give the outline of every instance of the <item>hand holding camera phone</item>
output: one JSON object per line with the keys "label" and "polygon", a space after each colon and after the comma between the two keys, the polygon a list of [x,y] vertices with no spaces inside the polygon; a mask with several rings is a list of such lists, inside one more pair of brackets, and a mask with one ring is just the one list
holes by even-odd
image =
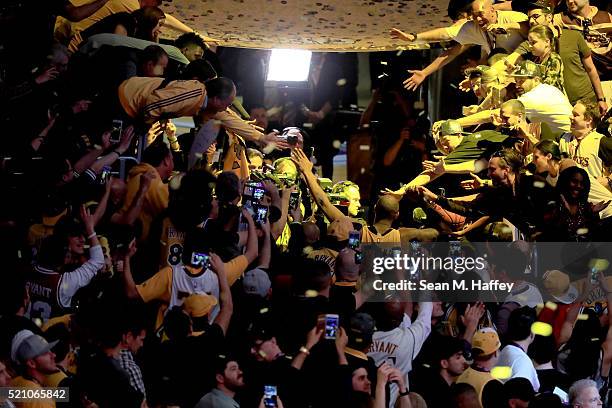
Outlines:
{"label": "hand holding camera phone", "polygon": [[100,184],[104,185],[107,182],[111,175],[111,167],[109,166],[104,166],[101,173],[100,174]]}
{"label": "hand holding camera phone", "polygon": [[324,334],[324,338],[329,340],[334,339],[335,340],[338,334],[339,327],[339,315],[335,314],[326,314],[324,315],[320,315],[318,319],[318,323],[319,327],[323,330]]}
{"label": "hand holding camera phone", "polygon": [[111,143],[115,144],[120,142],[122,131],[123,133],[123,121],[121,120],[113,120],[112,123],[112,127],[111,134],[109,139],[110,143]]}

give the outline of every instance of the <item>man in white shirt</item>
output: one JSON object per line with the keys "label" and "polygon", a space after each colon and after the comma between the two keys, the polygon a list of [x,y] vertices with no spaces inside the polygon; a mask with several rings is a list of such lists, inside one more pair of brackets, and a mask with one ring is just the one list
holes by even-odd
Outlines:
{"label": "man in white shirt", "polygon": [[[519,96],[518,100],[524,105],[526,117],[533,123],[546,123],[552,132],[557,135],[570,130],[570,121],[567,115],[571,113],[572,108],[565,94],[553,86],[541,83],[542,74],[538,64],[530,61],[522,61],[513,74],[515,79]],[[491,122],[494,117],[500,118],[500,109],[486,110],[456,120],[464,127]],[[432,129],[436,131],[441,126],[442,120],[435,123]]]}
{"label": "man in white shirt", "polygon": [[525,378],[530,381],[535,392],[539,391],[540,383],[534,366],[530,358],[527,354],[527,350],[529,346],[534,340],[535,336],[531,329],[532,324],[536,321],[535,309],[527,307],[522,307],[513,311],[510,315],[508,323],[508,331],[507,335],[510,341],[502,350],[496,367],[511,367],[511,377],[501,381],[505,381],[511,378]]}
{"label": "man in white shirt", "polygon": [[[431,319],[433,307],[432,302],[420,302],[418,316],[416,320],[409,325],[405,320],[405,304],[397,300],[385,302],[383,315],[376,319],[379,331],[373,332],[372,343],[368,352],[368,356],[373,358],[378,367],[385,362],[390,363],[393,367],[398,368],[408,381],[408,374],[412,369],[412,362],[419,352],[424,342],[431,332]],[[390,395],[390,406],[393,406],[398,395],[398,386],[392,383]]]}
{"label": "man in white shirt", "polygon": [[[579,166],[586,170],[592,183],[588,199],[593,205],[612,200],[612,175],[610,175],[612,167],[612,140],[595,131],[599,116],[598,107],[591,102],[578,101],[573,109],[571,117],[571,132],[563,135],[559,142],[560,153],[566,153]],[[600,218],[606,218],[612,215],[612,205],[608,204],[600,213]]]}
{"label": "man in white shirt", "polygon": [[[528,24],[526,15],[522,13],[513,11],[502,11],[494,9],[492,0],[474,0],[468,8],[471,19],[459,21],[450,27],[440,28],[422,33],[405,33],[395,28],[391,32],[392,37],[408,41],[416,41],[433,42],[454,40],[459,44],[444,52],[423,70],[408,71],[414,74],[403,83],[407,90],[414,90],[423,82],[426,77],[449,63],[473,45],[481,45],[483,53],[487,55],[495,48],[500,47],[509,51],[513,50],[523,41],[527,38]],[[513,27],[505,31],[500,30],[500,25]]]}

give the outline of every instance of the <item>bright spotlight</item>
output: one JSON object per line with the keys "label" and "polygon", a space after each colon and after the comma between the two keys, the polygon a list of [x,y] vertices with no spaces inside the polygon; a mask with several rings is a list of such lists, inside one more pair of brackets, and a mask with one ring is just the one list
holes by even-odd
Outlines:
{"label": "bright spotlight", "polygon": [[308,82],[312,52],[305,50],[279,49],[272,49],[270,57],[267,77],[267,81],[284,82]]}

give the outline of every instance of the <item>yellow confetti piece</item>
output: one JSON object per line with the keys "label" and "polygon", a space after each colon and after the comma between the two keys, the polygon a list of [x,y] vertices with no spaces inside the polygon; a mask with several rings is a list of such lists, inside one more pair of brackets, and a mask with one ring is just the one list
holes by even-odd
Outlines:
{"label": "yellow confetti piece", "polygon": [[589,231],[589,229],[587,228],[579,228],[578,230],[577,228],[576,234],[579,235],[586,235]]}
{"label": "yellow confetti piece", "polygon": [[267,308],[263,308],[259,310],[260,314],[264,314],[268,312],[270,310]]}
{"label": "yellow confetti piece", "polygon": [[312,298],[317,296],[318,294],[318,292],[314,290],[308,290],[305,292],[305,296],[309,298]]}
{"label": "yellow confetti piece", "polygon": [[512,371],[511,367],[505,366],[499,366],[493,368],[490,373],[492,377],[499,380],[506,379],[510,378],[512,375]]}
{"label": "yellow confetti piece", "polygon": [[589,316],[586,314],[580,314],[577,316],[577,320],[588,320]]}
{"label": "yellow confetti piece", "polygon": [[549,301],[547,303],[546,301],[545,307],[549,309],[554,311],[557,310],[558,306],[556,303]]}
{"label": "yellow confetti piece", "polygon": [[41,319],[39,318],[35,318],[33,319],[32,319],[35,325],[40,328],[43,324]]}
{"label": "yellow confetti piece", "polygon": [[551,335],[553,330],[552,326],[550,324],[542,322],[536,322],[532,324],[531,329],[532,333],[542,336],[547,337]]}

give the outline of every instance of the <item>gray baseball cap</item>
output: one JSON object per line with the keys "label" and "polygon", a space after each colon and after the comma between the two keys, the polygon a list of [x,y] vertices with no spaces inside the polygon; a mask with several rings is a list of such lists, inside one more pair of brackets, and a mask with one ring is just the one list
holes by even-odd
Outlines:
{"label": "gray baseball cap", "polygon": [[28,330],[20,330],[13,338],[11,346],[11,357],[14,362],[22,364],[31,359],[35,358],[48,352],[59,342],[55,341],[50,343],[41,336],[34,333]]}
{"label": "gray baseball cap", "polygon": [[243,278],[243,288],[245,293],[253,295],[257,295],[263,298],[267,296],[268,292],[271,287],[271,282],[269,277],[267,273],[263,270],[259,268],[254,269],[246,272]]}

